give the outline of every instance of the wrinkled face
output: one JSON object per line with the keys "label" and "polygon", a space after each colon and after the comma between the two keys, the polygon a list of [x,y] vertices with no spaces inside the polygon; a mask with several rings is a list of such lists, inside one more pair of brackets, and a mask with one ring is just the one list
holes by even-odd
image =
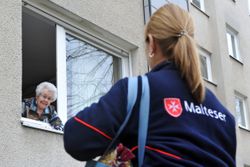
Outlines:
{"label": "wrinkled face", "polygon": [[53,100],[53,93],[47,89],[43,89],[42,93],[40,95],[36,96],[36,98],[37,106],[39,110],[43,110],[50,105]]}

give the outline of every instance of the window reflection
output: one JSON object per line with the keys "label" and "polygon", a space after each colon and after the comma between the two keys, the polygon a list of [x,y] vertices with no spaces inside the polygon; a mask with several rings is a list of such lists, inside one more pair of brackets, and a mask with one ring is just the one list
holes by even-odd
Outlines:
{"label": "window reflection", "polygon": [[68,118],[70,118],[78,112],[84,108],[95,102],[109,90],[115,81],[117,81],[120,77],[120,70],[119,66],[120,59],[109,54],[95,47],[68,34],[66,36],[66,50],[67,72],[67,98]]}
{"label": "window reflection", "polygon": [[150,16],[158,9],[162,6],[168,3],[173,3],[177,5],[186,10],[188,10],[188,1],[186,0],[144,0],[144,10],[145,24],[148,21]]}
{"label": "window reflection", "polygon": [[202,76],[207,79],[209,79],[208,76],[207,64],[207,60],[205,59],[208,59],[204,56],[200,55],[201,68]]}
{"label": "window reflection", "polygon": [[238,97],[235,97],[235,103],[236,115],[238,124],[243,126],[246,127],[245,115],[244,110],[244,104],[243,100]]}

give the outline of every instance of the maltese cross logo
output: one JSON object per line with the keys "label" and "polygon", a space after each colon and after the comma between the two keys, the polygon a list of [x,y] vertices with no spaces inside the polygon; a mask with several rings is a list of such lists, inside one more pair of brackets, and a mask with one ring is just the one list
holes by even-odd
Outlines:
{"label": "maltese cross logo", "polygon": [[164,105],[165,109],[169,115],[173,116],[174,117],[179,117],[182,113],[182,106],[179,98],[164,98]]}

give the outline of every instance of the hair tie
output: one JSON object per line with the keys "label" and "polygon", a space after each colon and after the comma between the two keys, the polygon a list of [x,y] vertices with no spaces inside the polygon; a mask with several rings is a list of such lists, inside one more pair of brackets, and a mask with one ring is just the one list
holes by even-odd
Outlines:
{"label": "hair tie", "polygon": [[179,34],[176,36],[181,37],[188,34],[186,30],[181,30]]}

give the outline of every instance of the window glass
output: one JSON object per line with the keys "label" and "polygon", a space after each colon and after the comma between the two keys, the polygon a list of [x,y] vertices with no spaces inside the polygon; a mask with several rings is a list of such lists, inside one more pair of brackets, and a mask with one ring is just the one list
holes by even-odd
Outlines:
{"label": "window glass", "polygon": [[246,114],[245,101],[244,97],[239,97],[238,95],[236,96],[235,97],[235,104],[236,116],[238,124],[244,127],[247,127],[246,120]]}
{"label": "window glass", "polygon": [[201,66],[201,70],[203,78],[207,80],[212,82],[212,75],[211,60],[211,53],[206,50],[202,48],[199,49],[200,58]]}
{"label": "window glass", "polygon": [[192,0],[192,4],[193,2],[197,7],[201,8],[201,5],[200,0]]}
{"label": "window glass", "polygon": [[119,68],[120,58],[113,56],[108,53],[101,50],[87,43],[68,34],[66,36],[66,51],[67,73],[67,102],[68,118],[72,117],[78,112],[84,108],[95,102],[109,90],[116,80],[117,81],[120,77],[120,70]]}
{"label": "window glass", "polygon": [[168,1],[177,5],[186,10],[188,10],[188,4],[187,0],[168,0]]}
{"label": "window glass", "polygon": [[207,62],[207,58],[204,56],[200,55],[201,64],[201,68],[202,76],[207,79],[208,79],[208,75]]}
{"label": "window glass", "polygon": [[192,3],[197,7],[203,11],[205,11],[205,9],[204,0],[191,0]]}
{"label": "window glass", "polygon": [[227,32],[227,37],[228,49],[229,55],[233,56],[234,54],[235,56],[233,49],[232,35],[228,33]]}
{"label": "window glass", "polygon": [[158,9],[162,6],[168,3],[168,1],[166,0],[151,0],[151,14],[152,14]]}

